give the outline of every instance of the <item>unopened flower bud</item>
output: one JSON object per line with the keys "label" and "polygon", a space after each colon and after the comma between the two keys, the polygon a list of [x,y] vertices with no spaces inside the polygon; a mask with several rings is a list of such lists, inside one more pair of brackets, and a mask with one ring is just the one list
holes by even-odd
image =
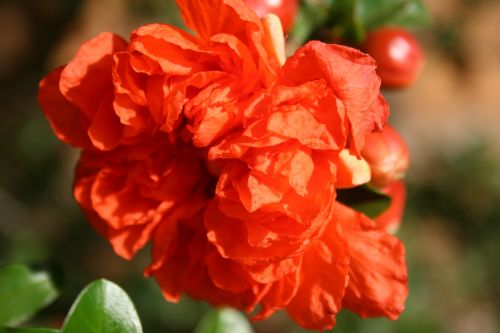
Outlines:
{"label": "unopened flower bud", "polygon": [[405,176],[409,163],[409,151],[407,146],[403,139],[395,129],[387,124],[381,132],[374,132],[367,137],[365,146],[362,152],[362,157],[370,164],[372,178],[371,183],[378,187],[383,187],[403,178]]}

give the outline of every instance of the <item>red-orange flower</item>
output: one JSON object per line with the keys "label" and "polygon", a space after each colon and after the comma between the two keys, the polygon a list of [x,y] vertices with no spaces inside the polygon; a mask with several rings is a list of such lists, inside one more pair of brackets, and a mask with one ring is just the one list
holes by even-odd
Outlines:
{"label": "red-orange flower", "polygon": [[145,272],[159,283],[167,300],[177,301],[182,293],[220,305],[230,305],[251,313],[258,304],[261,309],[254,319],[262,319],[283,308],[303,327],[318,329],[332,328],[340,308],[346,307],[364,316],[385,316],[394,319],[402,312],[407,291],[403,246],[377,222],[336,201],[336,189],[357,186],[370,181],[370,168],[361,154],[367,135],[383,128],[388,115],[387,104],[381,95],[374,61],[367,55],[347,47],[310,42],[284,62],[283,37],[273,16],[262,21],[239,0],[178,0],[185,23],[198,34],[194,37],[170,25],[157,24],[141,27],[133,32],[128,43],[113,34],[103,34],[84,44],[70,63],[48,75],[40,84],[40,103],[56,134],[61,140],[83,149],[76,173],[74,191],[77,201],[96,230],[109,240],[119,255],[129,259],[150,240],[153,244],[152,262]]}

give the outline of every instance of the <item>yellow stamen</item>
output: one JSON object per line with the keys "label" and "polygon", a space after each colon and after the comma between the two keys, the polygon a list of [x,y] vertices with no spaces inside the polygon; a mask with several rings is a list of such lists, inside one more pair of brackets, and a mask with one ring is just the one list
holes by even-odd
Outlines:
{"label": "yellow stamen", "polygon": [[285,42],[283,29],[279,17],[274,14],[270,13],[263,17],[262,20],[264,31],[265,39],[264,41],[266,48],[275,59],[276,59],[280,66],[284,64],[286,60],[285,49]]}
{"label": "yellow stamen", "polygon": [[339,157],[341,165],[339,165],[339,171],[343,172],[342,178],[346,178],[348,184],[342,184],[341,188],[342,187],[358,186],[369,182],[371,178],[371,173],[369,164],[363,158],[359,159],[355,156],[350,154],[349,149],[345,149],[340,152]]}

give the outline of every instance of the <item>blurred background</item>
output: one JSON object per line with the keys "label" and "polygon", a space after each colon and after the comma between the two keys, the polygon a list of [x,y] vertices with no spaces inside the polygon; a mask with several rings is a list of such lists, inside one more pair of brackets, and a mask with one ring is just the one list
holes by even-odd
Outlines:
{"label": "blurred background", "polygon": [[[418,332],[489,333],[500,332],[500,90],[500,2],[496,0],[426,0],[432,21],[428,27],[419,31],[418,36],[424,47],[427,63],[421,78],[410,89],[383,92],[391,104],[391,121],[407,140],[412,153],[412,164],[408,179],[409,198],[404,222],[398,234],[406,244],[410,277],[410,294],[404,314],[395,322],[384,319],[363,320],[345,311],[341,312],[335,332],[364,333]],[[142,277],[142,270],[147,264],[149,253],[147,249],[131,262],[126,262],[115,255],[108,244],[91,229],[72,198],[71,183],[78,152],[57,141],[36,102],[37,86],[40,79],[52,69],[65,63],[72,58],[81,43],[103,31],[112,31],[126,36],[138,25],[155,22],[180,23],[175,5],[166,0],[0,0],[0,263],[26,263],[35,268],[49,270],[60,290],[60,297],[51,305],[38,314],[32,323],[39,326],[58,327],[78,292],[89,282],[102,276],[116,282],[128,292],[136,305],[146,333],[190,332],[209,306],[186,298],[176,305],[166,303],[155,283]],[[279,313],[269,320],[254,324],[257,333],[303,332]]]}

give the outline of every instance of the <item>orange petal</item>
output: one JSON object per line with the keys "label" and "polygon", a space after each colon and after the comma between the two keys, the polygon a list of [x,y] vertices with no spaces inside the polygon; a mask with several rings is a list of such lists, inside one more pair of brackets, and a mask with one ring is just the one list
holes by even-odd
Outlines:
{"label": "orange petal", "polygon": [[260,302],[261,308],[258,314],[251,318],[253,320],[262,320],[267,318],[278,310],[286,306],[296,294],[300,286],[299,282],[300,276],[300,270],[296,268],[300,267],[300,263],[294,267],[295,271],[289,274],[277,281],[271,284],[269,291],[262,299]]}
{"label": "orange petal", "polygon": [[395,320],[403,310],[408,293],[408,279],[405,258],[405,249],[399,240],[386,232],[377,228],[375,222],[363,215],[341,204],[337,204],[335,218],[344,228],[349,248],[350,256],[349,282],[343,304],[352,311],[357,313],[362,317],[375,317],[384,316]]}
{"label": "orange petal", "polygon": [[355,49],[339,45],[322,43],[318,41],[311,41],[297,51],[293,56],[289,57],[282,69],[285,82],[294,85],[323,78],[327,80],[329,85],[343,105],[350,125],[351,151],[358,156],[363,146],[366,135],[370,133],[375,129],[381,129],[388,118],[388,105],[380,94],[380,80],[375,71],[376,65],[374,60],[369,56]]}
{"label": "orange petal", "polygon": [[86,130],[88,126],[88,120],[82,112],[68,101],[62,94],[59,88],[60,76],[64,68],[59,68],[50,73],[40,82],[38,99],[44,113],[49,121],[54,132],[59,139],[74,146],[83,148],[91,146]]}
{"label": "orange petal", "polygon": [[224,290],[234,293],[242,292],[251,288],[251,280],[247,273],[243,270],[241,266],[237,264],[233,261],[228,259],[222,258],[217,251],[212,250],[207,257],[208,272],[214,285]]}
{"label": "orange petal", "polygon": [[301,269],[300,286],[298,292],[286,308],[289,315],[303,327],[309,329],[324,330],[334,328],[336,321],[336,316],[342,306],[342,300],[348,280],[348,275],[349,259],[345,241],[342,235],[334,222],[330,222],[322,238],[318,240],[305,252]]}
{"label": "orange petal", "polygon": [[195,31],[203,40],[207,41],[213,36],[220,33],[226,33],[237,37],[242,40],[246,39],[247,30],[254,30],[261,27],[260,22],[256,14],[241,1],[235,0],[177,0],[177,3],[181,10],[181,14],[187,26]]}
{"label": "orange petal", "polygon": [[248,7],[240,0],[176,0],[181,10],[181,14],[187,26],[195,31],[205,44],[210,44],[210,39],[217,34],[224,34],[234,36],[250,49],[252,53],[259,72],[259,76],[265,86],[271,86],[276,77],[277,66],[279,66],[272,56],[269,55],[263,44],[264,35],[262,25],[255,12]]}
{"label": "orange petal", "polygon": [[133,32],[129,48],[129,52],[141,54],[158,64],[161,69],[157,74],[185,75],[209,69],[215,65],[216,56],[206,49],[202,48],[196,43],[195,39],[179,29],[165,24],[151,24],[139,28]]}
{"label": "orange petal", "polygon": [[297,139],[301,144],[314,149],[335,149],[336,145],[334,140],[328,131],[325,125],[318,122],[312,114],[305,109],[299,106],[294,106],[292,107],[283,107],[272,113],[267,121],[267,130],[280,136],[292,139]]}
{"label": "orange petal", "polygon": [[88,135],[94,146],[101,150],[110,150],[116,147],[120,142],[123,135],[124,126],[115,112],[113,108],[112,97],[109,95],[102,98],[100,103],[97,107],[93,118],[88,130]]}
{"label": "orange petal", "polygon": [[154,224],[134,226],[130,226],[123,228],[117,229],[110,227],[108,221],[102,219],[92,208],[91,195],[91,189],[94,182],[93,177],[78,178],[78,176],[75,181],[74,190],[74,195],[76,200],[79,204],[91,224],[101,236],[109,240],[115,252],[120,256],[126,259],[131,259],[150,239],[155,226]]}
{"label": "orange petal", "polygon": [[112,71],[113,57],[114,53],[125,50],[127,43],[120,37],[111,33],[103,33],[88,41],[81,46],[74,59],[66,65],[61,75],[60,84],[60,89],[63,95],[83,112],[86,116],[90,118],[94,115],[103,96],[113,91],[112,78]]}

